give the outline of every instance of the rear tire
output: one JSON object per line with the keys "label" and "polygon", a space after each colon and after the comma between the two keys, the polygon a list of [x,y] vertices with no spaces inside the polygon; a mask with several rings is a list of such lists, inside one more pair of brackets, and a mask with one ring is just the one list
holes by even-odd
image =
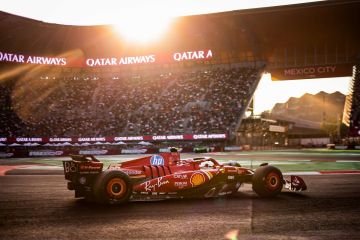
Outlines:
{"label": "rear tire", "polygon": [[96,201],[101,203],[110,204],[119,204],[124,203],[128,201],[132,193],[132,184],[131,180],[128,175],[121,171],[115,170],[108,170],[100,173],[96,178],[93,190]]}
{"label": "rear tire", "polygon": [[283,176],[280,170],[277,168],[273,166],[267,165],[268,166],[263,166],[258,168],[255,172],[252,179],[252,187],[255,192],[261,197],[273,197],[280,193],[283,187]]}

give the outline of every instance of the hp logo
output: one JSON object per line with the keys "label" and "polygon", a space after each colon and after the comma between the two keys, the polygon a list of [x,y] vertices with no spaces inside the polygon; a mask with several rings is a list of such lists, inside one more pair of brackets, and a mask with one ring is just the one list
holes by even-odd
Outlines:
{"label": "hp logo", "polygon": [[155,155],[151,157],[150,160],[150,164],[154,166],[163,166],[165,162],[162,156],[158,155]]}

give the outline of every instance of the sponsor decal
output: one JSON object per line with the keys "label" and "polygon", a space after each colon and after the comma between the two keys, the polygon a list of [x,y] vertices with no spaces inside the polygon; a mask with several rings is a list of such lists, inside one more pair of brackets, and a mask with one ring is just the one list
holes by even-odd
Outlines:
{"label": "sponsor decal", "polygon": [[178,52],[173,54],[173,59],[176,61],[181,62],[179,61],[191,60],[208,59],[212,58],[212,52],[211,50],[207,50],[205,51],[196,51]]}
{"label": "sponsor decal", "polygon": [[108,153],[108,150],[81,150],[80,149],[79,154],[84,155],[82,154],[86,155],[84,154],[93,155],[104,155]]}
{"label": "sponsor decal", "polygon": [[237,172],[238,170],[238,174],[245,174],[248,172],[246,170],[242,169],[238,169]]}
{"label": "sponsor decal", "polygon": [[309,75],[319,73],[331,73],[335,72],[336,68],[336,66],[322,66],[318,67],[314,67],[296,68],[288,69],[284,70],[285,77],[286,76],[294,76],[294,75],[298,76]]}
{"label": "sponsor decal", "polygon": [[341,146],[337,145],[336,144],[335,149],[341,150],[345,150],[349,147],[347,146],[343,146],[339,145]]}
{"label": "sponsor decal", "polygon": [[15,154],[13,153],[12,153],[0,152],[0,158],[6,158],[11,157]]}
{"label": "sponsor decal", "polygon": [[25,63],[25,56],[20,54],[6,53],[0,52],[0,61],[9,62],[21,63]]}
{"label": "sponsor decal", "polygon": [[169,184],[169,180],[163,180],[163,177],[160,177],[155,180],[157,181],[148,181],[144,183],[141,184],[144,185],[145,185],[145,191],[156,191],[157,188],[159,188],[164,185]]}
{"label": "sponsor decal", "polygon": [[121,169],[123,172],[129,175],[139,175],[143,173],[142,171],[138,170],[131,170]]}
{"label": "sponsor decal", "polygon": [[65,173],[69,173],[70,172],[72,173],[77,172],[77,168],[76,164],[72,161],[67,161],[65,162],[64,163],[64,167]]}
{"label": "sponsor decal", "polygon": [[161,135],[151,136],[153,135],[145,136],[132,136],[114,137],[114,141],[144,141],[142,140],[150,141],[154,141],[175,140],[183,140],[204,139],[226,139],[227,135],[224,133],[222,134],[199,134],[191,135],[193,134],[185,135]]}
{"label": "sponsor decal", "polygon": [[97,141],[101,141],[99,142],[104,141],[106,141],[106,138],[104,137],[87,137],[85,138],[78,138],[78,142],[88,142],[92,141],[90,142]]}
{"label": "sponsor decal", "polygon": [[26,63],[34,64],[49,65],[55,65],[64,66],[68,63],[67,62],[65,58],[49,57],[31,56],[29,56],[26,61]]}
{"label": "sponsor decal", "polygon": [[156,136],[152,136],[152,140],[165,140],[168,138],[166,136],[162,136],[158,135]]}
{"label": "sponsor decal", "polygon": [[125,65],[140,64],[153,63],[157,60],[154,54],[149,54],[151,55],[141,56],[134,56],[115,58],[116,57],[108,58],[97,58],[93,59],[93,58],[86,59],[86,65],[90,67],[103,66],[112,66]]}
{"label": "sponsor decal", "polygon": [[242,147],[240,146],[227,146],[223,149],[226,151],[241,151],[242,149]]}
{"label": "sponsor decal", "polygon": [[174,186],[180,189],[182,189],[188,186],[188,182],[176,182],[175,181]]}
{"label": "sponsor decal", "polygon": [[193,134],[193,139],[226,139],[226,134],[195,134],[194,136]]}
{"label": "sponsor decal", "polygon": [[0,142],[7,142],[7,138],[1,137],[0,138]]}
{"label": "sponsor decal", "polygon": [[144,140],[144,136],[132,136],[126,137],[126,136],[124,137],[116,137],[115,136],[114,141],[140,141]]}
{"label": "sponsor decal", "polygon": [[282,133],[286,131],[286,128],[282,126],[276,125],[270,125],[269,127],[269,131],[272,132],[280,132]]}
{"label": "sponsor decal", "polygon": [[20,54],[8,53],[4,52],[0,52],[0,62],[24,63],[32,64],[51,65],[65,66],[67,63],[67,59],[65,58],[52,57],[32,56],[27,56]]}
{"label": "sponsor decal", "polygon": [[72,140],[72,138],[49,138],[49,142],[71,142]]}
{"label": "sponsor decal", "polygon": [[135,178],[145,178],[146,176],[143,172],[139,170],[123,169],[119,166],[109,166],[109,169],[117,170],[121,170],[122,171],[128,175],[130,176],[128,177]]}
{"label": "sponsor decal", "polygon": [[146,153],[147,151],[147,149],[123,149],[122,148],[121,153],[126,154],[139,154]]}
{"label": "sponsor decal", "polygon": [[150,159],[150,164],[154,166],[163,166],[165,163],[165,161],[163,157],[159,155],[153,155]]}
{"label": "sponsor decal", "polygon": [[17,140],[15,141],[20,142],[42,142],[42,138],[27,138],[19,137],[15,139]]}
{"label": "sponsor decal", "polygon": [[63,151],[30,151],[29,154],[29,156],[59,156],[63,155]]}
{"label": "sponsor decal", "polygon": [[187,174],[174,174],[174,178],[177,179],[188,179],[188,178]]}
{"label": "sponsor decal", "polygon": [[272,79],[273,81],[282,80],[307,79],[312,78],[320,78],[339,77],[352,76],[352,64],[337,64],[335,65],[308,66],[291,68],[279,68],[270,70]]}
{"label": "sponsor decal", "polygon": [[158,140],[183,140],[184,138],[184,136],[182,135],[158,135],[150,137],[153,138],[151,139],[155,141]]}
{"label": "sponsor decal", "polygon": [[203,184],[205,181],[205,177],[203,172],[197,172],[193,174],[192,175],[190,179],[190,183],[191,181],[192,186],[197,186]]}
{"label": "sponsor decal", "polygon": [[168,135],[167,138],[169,140],[183,140],[184,139],[183,135]]}
{"label": "sponsor decal", "polygon": [[96,171],[97,172],[101,170],[102,168],[102,166],[88,165],[80,165],[79,168],[80,172],[92,172]]}

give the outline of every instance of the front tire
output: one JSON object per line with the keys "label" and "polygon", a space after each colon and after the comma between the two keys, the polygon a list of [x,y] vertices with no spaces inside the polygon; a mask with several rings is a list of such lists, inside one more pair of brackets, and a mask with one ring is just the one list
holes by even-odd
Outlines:
{"label": "front tire", "polygon": [[132,193],[132,184],[131,180],[128,175],[121,171],[115,170],[108,170],[100,173],[96,179],[93,190],[96,201],[101,203],[112,204],[119,204],[124,203],[128,201]]}
{"label": "front tire", "polygon": [[252,181],[252,187],[255,192],[261,197],[273,197],[280,193],[283,187],[283,176],[280,170],[277,168],[273,166],[267,165],[268,166],[263,166],[257,169],[256,170],[253,176]]}

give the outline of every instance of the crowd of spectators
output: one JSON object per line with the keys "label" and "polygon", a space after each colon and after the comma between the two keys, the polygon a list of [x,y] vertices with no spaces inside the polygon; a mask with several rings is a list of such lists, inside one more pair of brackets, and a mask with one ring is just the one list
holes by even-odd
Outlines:
{"label": "crowd of spectators", "polygon": [[259,68],[243,68],[201,70],[169,73],[135,74],[119,77],[65,77],[58,74],[53,76],[35,75],[25,75],[0,83],[0,137],[28,136],[51,137],[145,135],[220,133],[226,133],[236,126],[239,119],[247,106],[259,77]]}
{"label": "crowd of spectators", "polygon": [[253,86],[256,78],[258,77],[257,72],[252,69],[232,69],[230,70],[222,70],[215,72],[212,80],[211,85],[205,95],[205,99],[208,104],[205,111],[191,111],[189,114],[190,124],[192,131],[196,132],[205,133],[210,131],[215,132],[227,132],[235,128],[241,115],[247,106],[253,92]]}

